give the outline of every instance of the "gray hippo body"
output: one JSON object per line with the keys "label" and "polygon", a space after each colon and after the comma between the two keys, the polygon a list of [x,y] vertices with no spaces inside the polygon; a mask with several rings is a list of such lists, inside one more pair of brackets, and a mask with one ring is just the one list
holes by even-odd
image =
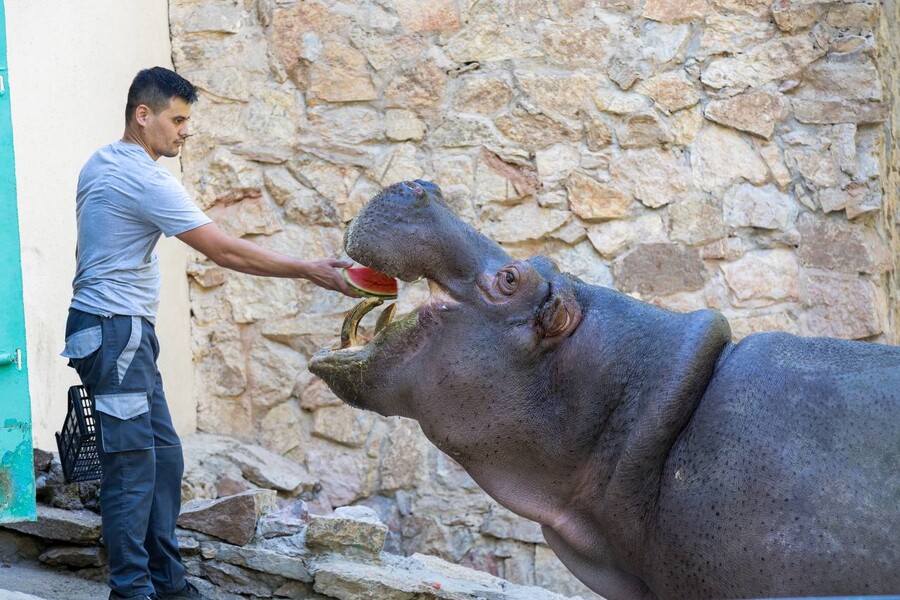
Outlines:
{"label": "gray hippo body", "polygon": [[609,600],[760,597],[900,593],[900,347],[780,334],[756,334],[734,345],[727,322],[719,313],[707,310],[684,314],[667,311],[563,274],[546,257],[514,262],[501,248],[455,217],[432,183],[412,182],[394,185],[371,200],[348,229],[345,246],[355,260],[408,281],[423,276],[429,279],[433,296],[409,316],[380,330],[369,344],[319,352],[309,365],[344,401],[361,408],[416,419],[429,439],[463,466],[485,491],[512,511],[540,523],[549,546],[578,578]]}

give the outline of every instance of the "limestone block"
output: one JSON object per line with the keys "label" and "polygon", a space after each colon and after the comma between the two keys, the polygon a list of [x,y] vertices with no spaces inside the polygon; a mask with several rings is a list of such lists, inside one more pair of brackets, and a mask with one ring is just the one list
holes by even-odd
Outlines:
{"label": "limestone block", "polygon": [[253,538],[259,518],[274,510],[276,502],[276,492],[272,490],[255,489],[233,496],[215,500],[201,499],[191,500],[183,505],[178,521],[178,526],[208,534],[239,546],[249,543]]}
{"label": "limestone block", "polygon": [[631,114],[624,117],[619,121],[615,131],[620,147],[629,149],[665,146],[674,143],[674,136],[669,125],[654,111],[650,112]]}
{"label": "limestone block", "polygon": [[612,38],[610,27],[604,22],[591,21],[581,23],[577,22],[568,23],[558,22],[551,27],[545,25],[540,32],[540,48],[549,60],[567,68],[577,68],[581,67],[602,70],[609,60]]}
{"label": "limestone block", "polygon": [[84,568],[89,567],[101,567],[107,564],[107,555],[104,548],[96,546],[83,547],[61,546],[55,546],[42,553],[39,557],[40,562],[48,565],[60,567]]}
{"label": "limestone block", "polygon": [[490,62],[528,58],[541,56],[542,52],[537,46],[531,32],[503,26],[495,15],[485,15],[471,21],[465,27],[447,37],[444,51],[448,58],[458,63],[479,62]]}
{"label": "limestone block", "polygon": [[186,70],[180,73],[199,89],[219,99],[243,102],[249,101],[251,93],[246,70],[231,66],[212,69],[196,69]]}
{"label": "limestone block", "polygon": [[576,172],[571,175],[566,184],[570,210],[576,215],[586,221],[600,221],[614,219],[620,219],[628,216],[632,200],[631,196],[612,186],[604,184],[585,174]]}
{"label": "limestone block", "polygon": [[563,76],[546,74],[530,71],[516,71],[515,76],[518,87],[530,97],[537,107],[541,110],[571,118],[575,118],[589,103],[592,91],[597,85],[596,79],[585,74],[577,72]]}
{"label": "limestone block", "polygon": [[[550,234],[551,238],[562,241],[569,246],[573,246],[586,239],[586,231],[584,222],[576,218],[572,218],[565,225]],[[543,203],[539,205],[546,207]]]}
{"label": "limestone block", "polygon": [[315,379],[302,389],[299,403],[302,408],[309,411],[315,411],[321,408],[339,406],[344,403],[329,389],[325,382],[319,379]]}
{"label": "limestone block", "polygon": [[700,245],[709,243],[724,237],[725,233],[722,210],[719,206],[713,205],[699,199],[688,199],[669,205],[669,224],[671,235],[671,239],[689,245]]}
{"label": "limestone block", "polygon": [[890,104],[877,102],[839,101],[827,101],[794,99],[792,103],[793,113],[799,122],[813,124],[855,123],[860,124],[876,124],[884,122],[890,114]]}
{"label": "limestone block", "polygon": [[377,463],[367,455],[363,449],[354,450],[342,445],[338,445],[312,436],[308,450],[308,469],[317,475],[324,491],[334,506],[346,505],[371,495],[376,491],[377,475]]}
{"label": "limestone block", "polygon": [[261,190],[249,190],[237,201],[229,203],[221,201],[207,212],[208,216],[227,234],[237,237],[243,237],[249,235],[271,235],[283,229],[280,217],[276,211],[274,203],[262,194]]}
{"label": "limestone block", "polygon": [[663,109],[672,113],[692,106],[698,103],[700,99],[700,95],[693,83],[685,75],[683,71],[666,73],[652,77],[637,86],[635,90],[650,97]]}
{"label": "limestone block", "polygon": [[[497,146],[499,138],[496,130],[490,121],[478,116],[449,114],[427,137],[428,142],[436,147],[451,148],[478,146]],[[515,122],[507,116],[508,127],[514,133]]]}
{"label": "limestone block", "polygon": [[705,116],[714,122],[759,136],[768,140],[772,138],[776,124],[786,116],[786,107],[780,95],[764,91],[757,91],[740,95],[729,99],[709,102],[705,110]]}
{"label": "limestone block", "polygon": [[391,107],[422,108],[432,106],[442,99],[447,82],[447,76],[444,70],[433,60],[426,60],[418,64],[404,69],[393,77],[384,90],[385,105]]}
{"label": "limestone block", "polygon": [[360,170],[354,167],[346,165],[336,165],[320,159],[309,157],[304,157],[290,163],[288,168],[292,174],[302,182],[307,183],[325,198],[339,206],[347,198],[360,176]]}
{"label": "limestone block", "polygon": [[500,216],[499,220],[485,223],[483,227],[483,233],[490,238],[500,243],[514,243],[539,239],[562,226],[569,218],[571,214],[567,211],[540,208],[536,203],[527,203],[516,206],[504,211]]}
{"label": "limestone block", "polygon": [[830,25],[837,28],[847,28],[865,30],[871,30],[876,27],[883,10],[880,4],[870,4],[863,2],[852,3],[833,5],[829,8],[826,18],[826,22]]}
{"label": "limestone block", "polygon": [[397,0],[395,4],[397,13],[404,29],[411,32],[421,32],[438,31],[459,28],[460,24],[457,3],[453,0],[429,0],[425,1],[417,0]]}
{"label": "limestone block", "polygon": [[[563,248],[552,255],[563,272],[571,273],[591,285],[597,285],[607,287],[613,287],[613,277],[609,266],[597,256],[597,252],[590,241],[585,240],[572,246]],[[623,223],[618,220],[609,223]]]}
{"label": "limestone block", "polygon": [[732,184],[745,180],[758,185],[764,183],[769,175],[767,166],[753,147],[744,137],[730,129],[715,125],[709,125],[701,130],[696,139],[691,158],[694,178],[698,187],[706,191],[716,194],[720,193]]}
{"label": "limestone block", "polygon": [[301,434],[303,421],[302,411],[296,401],[292,399],[270,409],[259,422],[259,443],[276,454],[290,458],[293,462],[304,463],[306,455]]}
{"label": "limestone block", "polygon": [[857,128],[855,124],[840,124],[833,127],[833,140],[831,148],[837,165],[842,172],[852,177],[856,176],[858,168],[857,163]]}
{"label": "limestone block", "polygon": [[624,151],[610,166],[611,183],[625,191],[630,191],[633,196],[649,208],[657,208],[673,202],[683,197],[692,195],[696,190],[683,153],[674,150],[643,149]]}
{"label": "limestone block", "polygon": [[194,357],[202,362],[197,366],[204,371],[216,372],[217,376],[210,379],[206,386],[211,393],[227,396],[238,395],[246,389],[247,379],[244,355],[240,331],[235,325],[225,320],[217,324],[206,326],[196,326],[191,330],[194,341]]}
{"label": "limestone block", "polygon": [[612,221],[588,227],[588,238],[595,249],[605,258],[614,258],[637,242],[662,242],[667,241],[667,233],[661,217],[657,212],[649,212],[640,215],[636,219],[629,221]]}
{"label": "limestone block", "polygon": [[349,506],[336,509],[333,515],[311,515],[306,535],[306,544],[313,548],[318,546],[352,554],[354,551],[378,555],[382,550],[387,532],[387,526],[382,523],[372,509],[362,506]]}
{"label": "limestone block", "polygon": [[214,542],[203,542],[201,546],[205,555],[215,556],[215,560],[261,573],[265,573],[299,581],[312,582],[314,577],[310,572],[309,559],[304,557],[287,555],[281,552],[250,546],[237,546]]}
{"label": "limestone block", "polygon": [[427,475],[424,471],[426,452],[422,445],[426,443],[417,422],[406,419],[397,419],[386,439],[386,446],[382,451],[379,469],[380,482],[380,489],[388,491],[399,489],[415,489],[423,483]]}
{"label": "limestone block", "polygon": [[[360,105],[337,106],[333,105],[322,105],[309,108],[307,114],[310,132],[327,141],[351,145],[383,141],[386,134],[386,128],[382,113],[368,106]],[[353,168],[346,161],[335,160],[322,162],[338,163],[332,164],[332,168]],[[304,158],[299,160],[316,164],[315,160]]]}
{"label": "limestone block", "polygon": [[798,220],[798,228],[801,238],[797,254],[803,267],[823,269],[845,273],[861,273],[877,274],[883,272],[888,266],[890,261],[887,250],[877,237],[877,233],[860,225],[848,222],[841,216],[804,213]]}
{"label": "limestone block", "polygon": [[314,588],[316,592],[329,596],[359,600],[468,600],[472,598],[490,598],[494,600],[565,600],[562,596],[539,588],[514,585],[496,577],[461,567],[430,556],[416,554],[406,559],[383,554],[381,564],[373,564],[343,560],[338,557],[318,561]]}
{"label": "limestone block", "polygon": [[425,124],[413,111],[405,109],[395,109],[386,111],[384,120],[385,124],[385,132],[388,139],[396,141],[420,141],[423,137],[425,133]]}
{"label": "limestone block", "polygon": [[714,89],[759,87],[769,82],[786,78],[802,71],[807,65],[824,56],[826,49],[817,44],[811,36],[804,34],[792,36],[779,37],[755,46],[741,56],[713,59],[703,71],[701,77],[702,82]]}
{"label": "limestone block", "polygon": [[594,93],[593,100],[598,109],[604,112],[619,115],[624,115],[639,112],[646,112],[651,106],[651,102],[649,98],[643,94],[624,92],[619,90],[607,88],[599,88]]}
{"label": "limestone block", "polygon": [[879,298],[874,282],[852,274],[843,274],[820,271],[807,271],[804,275],[804,304],[807,308],[803,320],[803,335],[834,337],[853,339],[867,338],[882,333],[884,327],[879,312],[884,305],[883,298]]}
{"label": "limestone block", "polygon": [[823,211],[827,213],[842,210],[846,210],[847,217],[851,219],[863,214],[882,209],[883,196],[880,190],[871,190],[868,185],[852,184],[845,188],[831,188],[819,190],[816,197]]}
{"label": "limestone block", "polygon": [[[542,187],[541,181],[538,174],[530,163],[512,162],[491,151],[486,148],[482,148],[477,157],[475,177],[476,204],[482,205],[488,202],[517,203],[520,199],[534,196]],[[565,158],[571,149],[556,147],[556,151],[552,149],[547,151],[548,155],[554,156],[554,152],[562,157],[562,161],[574,161],[578,158]]]}
{"label": "limestone block", "polygon": [[558,144],[545,149],[535,152],[535,162],[541,182],[549,185],[565,179],[579,166],[580,156],[578,149],[569,144]]}
{"label": "limestone block", "polygon": [[735,343],[753,333],[766,332],[785,332],[800,335],[800,326],[792,310],[785,310],[783,305],[777,308],[777,312],[739,316],[727,315],[732,332],[732,338]]}
{"label": "limestone block", "polygon": [[750,251],[736,261],[722,264],[721,269],[728,285],[735,298],[737,306],[766,306],[779,302],[800,300],[799,271],[799,263],[793,252],[785,249]]}
{"label": "limestone block", "polygon": [[422,36],[414,35],[404,35],[386,36],[357,26],[350,29],[348,33],[350,41],[365,55],[368,62],[376,71],[383,71],[403,61],[405,57],[420,56],[428,45],[428,39]]}
{"label": "limestone block", "polygon": [[707,0],[648,0],[645,5],[641,16],[645,18],[666,23],[678,23],[703,19],[709,9]]}
{"label": "limestone block", "polygon": [[719,55],[736,55],[744,52],[749,49],[772,39],[778,35],[778,28],[768,19],[747,19],[745,15],[713,12],[705,18],[705,26],[700,35],[700,42],[695,58],[701,62],[712,56]]}
{"label": "limestone block", "polygon": [[819,61],[809,66],[804,72],[802,84],[797,88],[795,95],[800,98],[823,101],[879,101],[883,99],[883,90],[879,73],[873,59],[866,55],[860,54],[848,58]]}
{"label": "limestone block", "polygon": [[322,51],[309,68],[309,82],[308,93],[310,97],[328,102],[349,102],[374,100],[378,94],[367,68],[367,61],[364,55],[354,48],[335,39],[329,39],[324,43]]}
{"label": "limestone block", "polygon": [[274,589],[281,587],[287,580],[283,578],[259,573],[220,561],[214,560],[205,560],[200,565],[200,571],[198,575],[211,582],[220,588],[237,595],[242,598],[248,595],[266,598],[271,597]]}
{"label": "limestone block", "polygon": [[290,156],[297,143],[300,131],[299,126],[303,112],[302,100],[294,90],[268,86],[259,86],[252,91],[248,105],[242,114],[242,130],[241,141],[263,145],[284,156]]}
{"label": "limestone block", "polygon": [[38,504],[37,509],[37,520],[33,522],[3,523],[0,527],[24,533],[48,540],[57,540],[77,544],[94,544],[100,539],[100,514],[85,510],[66,510]]}
{"label": "limestone block", "polygon": [[613,136],[612,130],[606,122],[601,118],[597,118],[585,123],[584,131],[586,144],[589,150],[595,152],[599,151],[606,147],[612,142]]}
{"label": "limestone block", "polygon": [[681,146],[691,146],[694,142],[705,121],[702,108],[699,104],[688,109],[677,112],[671,116],[672,131],[674,138],[674,145]]}
{"label": "limestone block", "polygon": [[303,548],[300,542],[309,522],[309,506],[306,501],[297,499],[275,512],[263,516],[257,526],[257,535],[259,539],[255,545],[274,551],[289,555],[303,554]]}
{"label": "limestone block", "polygon": [[641,243],[626,254],[616,259],[613,270],[617,287],[624,292],[637,292],[642,294],[665,295],[682,291],[692,291],[702,288],[705,282],[705,268],[696,251],[676,244],[666,243]]}
{"label": "limestone block", "polygon": [[290,347],[260,336],[253,344],[247,354],[248,374],[250,382],[246,394],[256,407],[269,408],[285,402],[290,397],[299,376],[306,368],[306,357]]}
{"label": "limestone block", "polygon": [[178,37],[185,36],[186,34],[213,33],[235,34],[240,31],[249,19],[249,15],[244,9],[243,3],[233,0],[229,0],[215,5],[173,2],[171,9],[171,35]]}
{"label": "limestone block", "polygon": [[512,88],[505,78],[492,75],[474,74],[463,77],[459,82],[454,95],[454,108],[458,111],[490,115],[500,111],[508,106],[513,97]]}
{"label": "limestone block", "polygon": [[777,144],[771,143],[761,143],[756,145],[758,152],[765,162],[774,181],[780,190],[784,190],[788,188],[791,182],[791,175],[785,163],[784,155],[781,149]]}
{"label": "limestone block", "polygon": [[793,227],[799,213],[799,207],[794,199],[789,195],[780,192],[772,185],[758,187],[747,184],[739,184],[729,189],[723,198],[724,223],[730,227],[755,227],[759,228],[786,231]]}
{"label": "limestone block", "polygon": [[391,149],[382,156],[368,173],[373,179],[385,187],[401,181],[419,179],[425,177],[425,172],[418,159],[418,150],[415,144],[407,142]]}
{"label": "limestone block", "polygon": [[834,187],[840,183],[839,176],[839,170],[832,153],[827,151],[830,144],[830,140],[810,140],[811,143],[786,147],[784,152],[786,164],[791,172],[796,173],[803,177],[812,189]]}
{"label": "limestone block", "polygon": [[237,447],[229,456],[230,460],[240,468],[243,475],[246,479],[261,487],[292,493],[297,493],[303,490],[308,491],[315,487],[317,482],[309,473],[305,467],[282,456],[260,446],[244,444]]}
{"label": "limestone block", "polygon": [[580,132],[565,122],[542,113],[533,114],[521,108],[516,108],[494,119],[497,129],[512,141],[525,148],[537,150],[562,142],[577,142],[581,137]]}
{"label": "limestone block", "polygon": [[776,0],[773,4],[771,10],[775,21],[781,31],[789,33],[795,33],[801,30],[810,28],[820,19],[822,12],[821,7],[816,4],[811,4],[804,2],[795,2],[792,0]]}
{"label": "limestone block", "polygon": [[366,442],[375,420],[375,416],[370,412],[359,410],[343,404],[338,406],[324,406],[315,411],[313,415],[313,425],[312,434],[351,447],[360,447]]}

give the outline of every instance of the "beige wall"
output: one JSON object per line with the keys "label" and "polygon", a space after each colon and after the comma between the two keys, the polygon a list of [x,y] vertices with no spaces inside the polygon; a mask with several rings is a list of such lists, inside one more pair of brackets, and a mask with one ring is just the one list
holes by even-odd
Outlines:
{"label": "beige wall", "polygon": [[[54,432],[60,429],[65,413],[65,391],[79,380],[60,355],[74,267],[75,228],[74,195],[79,168],[95,149],[122,136],[124,105],[129,84],[138,69],[154,65],[171,66],[167,2],[159,0],[5,0],[23,268],[29,374],[35,446],[55,450]],[[158,246],[163,270],[163,296],[158,329],[163,350],[160,361],[169,399],[179,433],[195,430],[196,414],[193,399],[187,287],[184,274],[185,250],[178,240],[165,240]],[[180,164],[175,160],[166,165],[178,173]]]}

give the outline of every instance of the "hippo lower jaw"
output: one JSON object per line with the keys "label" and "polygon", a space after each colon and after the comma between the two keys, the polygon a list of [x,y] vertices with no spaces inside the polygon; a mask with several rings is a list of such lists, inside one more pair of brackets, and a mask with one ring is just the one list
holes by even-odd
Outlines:
{"label": "hippo lower jaw", "polygon": [[374,411],[384,414],[388,412],[373,405],[379,381],[392,369],[414,355],[425,342],[427,330],[440,323],[440,313],[458,303],[438,284],[429,279],[430,297],[403,319],[393,320],[396,304],[389,304],[379,317],[372,339],[368,340],[358,334],[358,324],[363,317],[384,302],[379,298],[366,298],[347,313],[342,327],[340,348],[319,350],[311,359],[307,366],[311,372],[325,381],[342,400],[355,407]]}

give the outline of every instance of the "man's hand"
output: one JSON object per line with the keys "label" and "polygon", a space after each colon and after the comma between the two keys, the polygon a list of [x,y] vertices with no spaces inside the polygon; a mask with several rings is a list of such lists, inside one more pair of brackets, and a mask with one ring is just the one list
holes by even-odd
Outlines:
{"label": "man's hand", "polygon": [[206,256],[220,266],[248,274],[275,277],[304,278],[325,289],[337,291],[351,297],[360,297],[345,281],[339,269],[353,266],[352,262],[329,258],[323,259],[303,260],[278,253],[248,241],[228,235],[220,230],[216,224],[209,223],[178,235],[178,238]]}
{"label": "man's hand", "polygon": [[339,269],[352,267],[354,262],[328,258],[323,259],[316,259],[304,261],[306,272],[305,278],[309,280],[316,285],[325,289],[337,291],[351,297],[360,297],[360,295],[349,286],[343,276]]}

